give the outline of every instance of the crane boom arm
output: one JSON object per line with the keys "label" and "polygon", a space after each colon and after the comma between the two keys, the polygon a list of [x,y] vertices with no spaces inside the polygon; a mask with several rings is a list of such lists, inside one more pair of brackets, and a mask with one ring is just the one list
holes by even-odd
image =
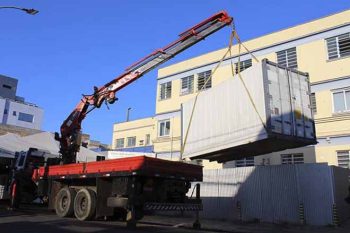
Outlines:
{"label": "crane boom arm", "polygon": [[56,133],[56,139],[60,141],[60,151],[62,158],[64,164],[70,163],[74,163],[76,159],[76,154],[79,150],[81,142],[81,124],[86,115],[95,108],[99,108],[103,102],[114,103],[116,99],[115,93],[119,90],[133,82],[145,74],[173,57],[188,48],[215,32],[228,25],[230,25],[233,19],[225,11],[221,11],[191,28],[185,31],[179,35],[179,39],[161,49],[155,50],[154,52],[127,68],[124,73],[114,79],[106,84],[98,88],[94,86],[94,93],[90,95],[83,95],[83,97],[72,112],[61,126],[61,137]]}

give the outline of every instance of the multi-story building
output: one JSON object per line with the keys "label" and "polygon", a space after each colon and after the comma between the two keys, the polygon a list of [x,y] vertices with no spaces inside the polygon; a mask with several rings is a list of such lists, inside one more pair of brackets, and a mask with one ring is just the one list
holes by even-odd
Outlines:
{"label": "multi-story building", "polygon": [[[245,46],[260,60],[266,58],[274,62],[309,73],[311,85],[312,108],[314,113],[318,145],[269,154],[226,163],[224,166],[247,166],[291,163],[324,162],[349,168],[350,134],[350,10],[341,12],[243,42]],[[231,77],[231,58],[237,69],[238,55],[238,46],[233,46],[234,57],[225,59],[210,80],[206,83],[213,70],[228,48],[214,51],[158,70],[156,109],[153,126],[149,126],[140,136],[150,134],[154,149],[158,157],[179,158],[181,146],[181,104],[195,96],[198,91],[205,85],[204,89],[212,88],[221,82]],[[129,138],[131,134],[138,140],[139,131],[133,131],[131,122],[115,124],[114,129],[120,128]],[[244,51],[240,57],[241,70],[249,67],[255,62],[251,55]],[[121,143],[123,133],[119,132],[114,132],[113,141],[113,148],[126,146],[116,142],[118,136]],[[139,119],[136,123],[141,125],[150,119]]]}
{"label": "multi-story building", "polygon": [[25,102],[24,98],[16,95],[17,89],[18,80],[16,79],[0,75],[0,123],[6,125],[10,125],[22,127],[31,129],[40,130],[42,125],[43,115],[43,110],[34,104]]}
{"label": "multi-story building", "polygon": [[153,141],[156,137],[155,130],[155,120],[152,116],[148,118],[145,118],[137,120],[124,122],[115,124],[113,130],[113,136],[112,149],[129,152],[154,152]]}

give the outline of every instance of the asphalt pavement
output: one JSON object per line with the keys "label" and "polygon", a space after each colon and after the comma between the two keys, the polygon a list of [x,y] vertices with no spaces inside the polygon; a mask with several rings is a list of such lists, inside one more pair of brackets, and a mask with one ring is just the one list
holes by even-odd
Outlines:
{"label": "asphalt pavement", "polygon": [[182,232],[186,233],[209,232],[262,233],[278,233],[282,232],[291,233],[350,233],[350,220],[338,227],[325,226],[321,227],[304,226],[284,224],[282,225],[262,223],[247,223],[211,220],[207,220],[201,219],[202,229],[196,230],[192,228],[193,218],[188,218],[177,216],[145,216],[137,225],[135,229],[127,229],[125,222],[119,221],[92,221],[82,222],[72,218],[60,218],[53,212],[48,210],[44,207],[36,206],[25,206],[16,211],[9,211],[0,202],[0,232],[9,233],[74,233],[78,232],[95,233],[116,233],[121,232],[125,233],[134,232],[160,232],[158,233],[167,232],[173,233]]}

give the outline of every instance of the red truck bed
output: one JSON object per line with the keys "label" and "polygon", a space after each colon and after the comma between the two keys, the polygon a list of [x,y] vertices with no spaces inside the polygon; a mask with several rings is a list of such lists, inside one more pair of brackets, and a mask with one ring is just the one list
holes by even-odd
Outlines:
{"label": "red truck bed", "polygon": [[49,177],[64,178],[82,178],[95,176],[100,176],[129,175],[135,175],[158,176],[164,177],[177,178],[192,181],[202,181],[202,166],[160,159],[143,156],[136,156],[138,157],[124,158],[93,162],[59,165],[45,167],[41,167],[34,172],[34,179],[40,179]]}

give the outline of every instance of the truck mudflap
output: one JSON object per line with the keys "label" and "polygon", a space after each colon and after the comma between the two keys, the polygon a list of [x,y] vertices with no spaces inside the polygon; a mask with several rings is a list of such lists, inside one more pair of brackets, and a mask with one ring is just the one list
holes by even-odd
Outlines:
{"label": "truck mudflap", "polygon": [[164,211],[201,211],[203,210],[203,206],[202,203],[159,203],[149,202],[144,204],[144,210]]}

